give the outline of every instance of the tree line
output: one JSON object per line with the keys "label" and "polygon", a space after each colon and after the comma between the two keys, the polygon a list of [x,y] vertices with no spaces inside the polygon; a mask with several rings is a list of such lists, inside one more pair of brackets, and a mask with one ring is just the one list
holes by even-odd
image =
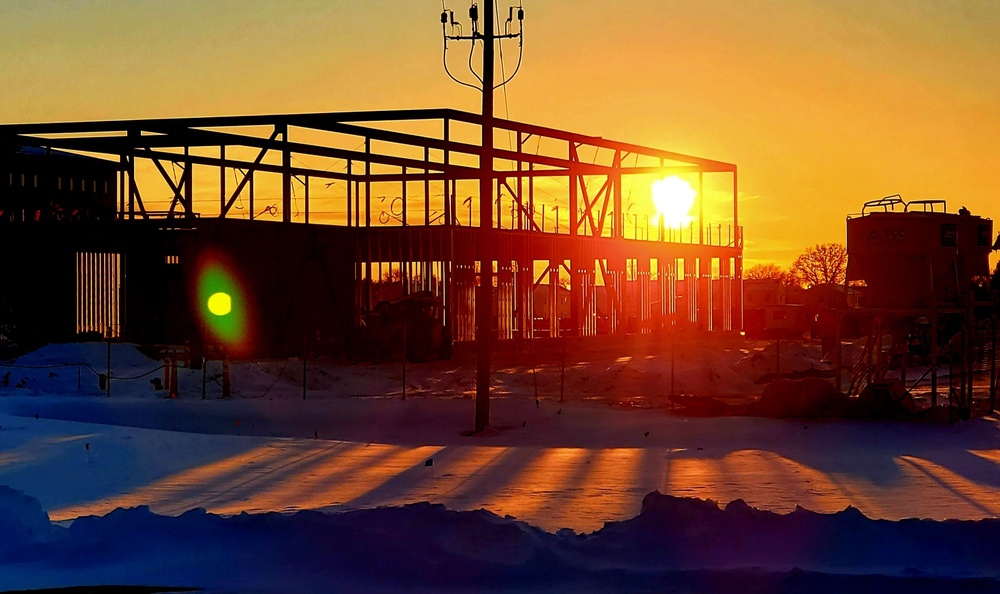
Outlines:
{"label": "tree line", "polygon": [[[838,242],[814,245],[798,256],[789,269],[785,269],[774,263],[757,264],[744,271],[743,278],[749,280],[776,280],[788,287],[807,288],[822,284],[845,284],[848,256],[846,247]],[[995,288],[1000,287],[1000,261],[998,261],[992,270],[990,285]]]}
{"label": "tree line", "polygon": [[754,280],[777,280],[789,287],[808,288],[823,284],[845,284],[848,256],[846,247],[838,243],[828,243],[812,246],[797,257],[789,269],[785,269],[773,263],[756,264],[745,271],[743,279]]}

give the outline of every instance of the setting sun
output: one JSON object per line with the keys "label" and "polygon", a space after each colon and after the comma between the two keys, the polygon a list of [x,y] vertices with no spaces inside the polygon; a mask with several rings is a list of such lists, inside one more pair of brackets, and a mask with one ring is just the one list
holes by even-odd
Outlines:
{"label": "setting sun", "polygon": [[687,226],[693,219],[690,214],[697,192],[685,181],[675,176],[671,176],[654,182],[652,186],[652,199],[657,212],[653,220],[658,225],[661,216],[665,227],[678,228]]}

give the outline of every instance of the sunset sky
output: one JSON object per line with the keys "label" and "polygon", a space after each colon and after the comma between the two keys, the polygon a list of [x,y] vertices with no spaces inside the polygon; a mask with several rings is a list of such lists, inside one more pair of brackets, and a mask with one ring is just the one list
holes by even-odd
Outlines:
{"label": "sunset sky", "polygon": [[[810,244],[845,241],[845,217],[866,201],[898,192],[905,200],[943,198],[952,212],[962,205],[983,216],[1000,217],[1000,5],[996,0],[867,2],[847,1],[634,0],[630,2],[524,0],[526,39],[522,70],[496,102],[499,116],[737,163],[748,264],[771,261],[786,266]],[[286,1],[215,0],[61,1],[8,0],[0,4],[0,123],[429,107],[478,110],[478,93],[451,83],[441,68],[440,0]],[[469,3],[450,0],[445,4],[465,19]]]}

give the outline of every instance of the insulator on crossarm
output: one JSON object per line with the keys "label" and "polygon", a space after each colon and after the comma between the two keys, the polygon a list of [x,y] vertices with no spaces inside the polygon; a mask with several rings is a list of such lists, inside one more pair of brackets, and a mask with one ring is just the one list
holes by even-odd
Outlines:
{"label": "insulator on crossarm", "polygon": [[441,16],[441,23],[445,26],[448,22],[448,16],[447,11],[442,11]]}
{"label": "insulator on crossarm", "polygon": [[523,21],[524,17],[524,11],[522,7],[518,7],[518,19],[519,21]]}
{"label": "insulator on crossarm", "polygon": [[474,22],[478,22],[478,5],[473,3],[470,7],[469,12],[470,19]]}

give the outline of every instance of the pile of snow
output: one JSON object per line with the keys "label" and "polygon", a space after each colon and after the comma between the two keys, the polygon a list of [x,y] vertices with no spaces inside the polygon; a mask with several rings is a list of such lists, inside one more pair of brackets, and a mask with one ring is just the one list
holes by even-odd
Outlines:
{"label": "pile of snow", "polygon": [[97,395],[101,393],[99,378],[101,374],[107,375],[110,366],[115,388],[121,389],[123,394],[147,393],[151,391],[150,380],[162,366],[161,362],[151,359],[139,351],[133,343],[84,342],[50,344],[23,355],[12,361],[0,365],[0,395],[12,389],[31,394],[74,394]]}
{"label": "pile of snow", "polygon": [[147,371],[161,365],[158,361],[151,359],[139,351],[133,343],[81,342],[79,343],[64,343],[50,344],[23,355],[15,360],[12,364],[27,366],[62,366],[86,365],[102,371],[107,369],[110,345],[110,358],[113,369],[123,375],[122,371]]}
{"label": "pile of snow", "polygon": [[812,370],[833,370],[831,363],[824,359],[824,354],[819,344],[785,340],[785,341],[771,341],[761,346],[744,350],[744,356],[731,365],[731,370],[735,373],[752,377],[757,379],[772,374],[797,374]]}
{"label": "pile of snow", "polygon": [[[671,394],[728,397],[753,397],[761,395],[764,385],[778,373],[782,375],[832,371],[818,342],[798,341],[750,341],[740,337],[687,337],[671,341],[654,334],[597,341],[586,339],[528,342],[494,356],[492,393],[510,397],[562,398],[644,406],[661,406]],[[375,364],[316,359],[234,361],[230,363],[231,396],[242,398],[273,398],[302,397],[303,387],[310,398],[401,395],[405,389],[408,394],[468,396],[476,391],[476,365],[470,351],[450,360],[406,365],[400,361]],[[100,395],[98,376],[108,370],[108,343],[51,344],[0,367],[1,394],[9,394],[16,389],[28,394]],[[111,391],[113,396],[166,396],[153,385],[166,383],[163,362],[148,358],[131,343],[111,343]],[[178,368],[179,398],[218,398],[223,396],[223,362],[209,360],[203,369]]]}
{"label": "pile of snow", "polygon": [[647,569],[766,567],[771,568],[797,568],[815,571],[846,573],[862,571],[890,575],[903,575],[917,571],[925,575],[1000,577],[997,548],[1000,543],[1000,519],[972,521],[911,519],[896,521],[870,519],[851,506],[835,514],[819,514],[800,507],[785,515],[750,507],[742,500],[735,500],[722,509],[713,501],[668,496],[655,492],[645,497],[641,514],[630,520],[609,524],[583,546],[595,558],[616,559],[619,564],[635,563]]}
{"label": "pile of snow", "polygon": [[48,516],[37,499],[4,485],[0,485],[0,533],[4,537],[0,541],[0,560],[17,556],[26,550],[32,549],[35,545],[51,540],[58,529],[51,524]]}
{"label": "pile of snow", "polygon": [[[546,592],[561,590],[584,592],[665,590],[681,585],[689,592],[718,591],[718,584],[730,582],[736,592],[776,577],[800,581],[798,592],[838,582],[847,592],[920,591],[979,592],[1000,587],[997,552],[1000,541],[1000,520],[969,522],[914,520],[895,522],[870,520],[854,509],[826,515],[799,509],[784,515],[757,510],[738,500],[721,509],[715,502],[666,496],[653,492],[646,496],[639,516],[583,536],[566,530],[554,534],[485,511],[459,512],[426,503],[332,514],[312,512],[221,517],[195,510],[178,517],[158,516],[144,507],[117,510],[105,516],[81,518],[44,543],[22,531],[10,533],[0,564],[6,587],[32,588],[105,583],[187,586],[222,592],[309,592],[314,591],[401,592],[419,588],[431,591],[472,592],[488,587],[493,591]],[[7,491],[0,499],[0,514],[15,515],[29,498]],[[30,563],[16,550],[33,549]]]}

